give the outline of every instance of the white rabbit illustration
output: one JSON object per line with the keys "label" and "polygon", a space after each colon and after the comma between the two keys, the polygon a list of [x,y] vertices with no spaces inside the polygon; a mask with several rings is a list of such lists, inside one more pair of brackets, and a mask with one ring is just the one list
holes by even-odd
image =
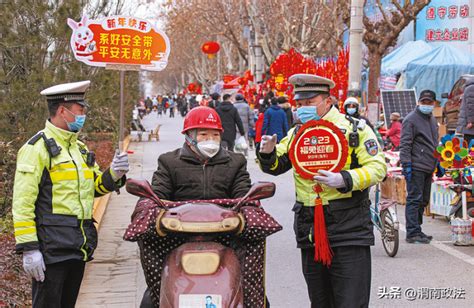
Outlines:
{"label": "white rabbit illustration", "polygon": [[84,15],[79,23],[69,18],[68,18],[67,22],[69,26],[73,29],[73,39],[75,47],[76,52],[76,56],[90,60],[92,60],[92,54],[97,50],[96,43],[93,39],[94,35],[92,31],[88,26],[88,18]]}

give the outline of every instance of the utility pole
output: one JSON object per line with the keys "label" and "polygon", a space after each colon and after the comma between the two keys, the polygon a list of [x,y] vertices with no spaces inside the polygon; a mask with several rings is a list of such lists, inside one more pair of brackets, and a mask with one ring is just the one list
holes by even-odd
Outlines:
{"label": "utility pole", "polygon": [[349,53],[349,90],[360,90],[360,86],[362,55],[362,45],[363,25],[362,21],[363,15],[363,8],[364,0],[351,0],[351,5],[350,36],[350,40],[349,44],[350,48]]}

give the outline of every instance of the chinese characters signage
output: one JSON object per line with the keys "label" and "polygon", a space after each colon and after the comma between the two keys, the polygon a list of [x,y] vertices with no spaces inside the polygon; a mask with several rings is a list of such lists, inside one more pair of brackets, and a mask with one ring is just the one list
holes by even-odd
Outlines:
{"label": "chinese characters signage", "polygon": [[335,125],[330,122],[322,120],[311,121],[302,126],[295,138],[296,141],[292,143],[290,150],[290,158],[297,173],[304,178],[311,179],[316,175],[319,170],[326,170],[334,172],[340,171],[345,164],[347,159],[348,151],[347,141],[343,133]]}
{"label": "chinese characters signage", "polygon": [[76,22],[72,19],[68,19],[68,24],[73,31],[70,42],[73,51],[76,59],[89,65],[103,67],[107,64],[139,65],[141,69],[145,70],[158,71],[162,70],[166,67],[170,50],[170,45],[168,37],[148,21],[132,17],[118,16],[106,17],[101,20],[88,20],[87,16],[83,16],[80,22]]}
{"label": "chinese characters signage", "polygon": [[422,11],[418,14],[416,37],[418,39],[424,40],[429,43],[444,42],[458,43],[462,45],[470,40],[471,31],[469,17],[472,9],[469,4],[470,0],[462,0],[448,1],[434,0]]}

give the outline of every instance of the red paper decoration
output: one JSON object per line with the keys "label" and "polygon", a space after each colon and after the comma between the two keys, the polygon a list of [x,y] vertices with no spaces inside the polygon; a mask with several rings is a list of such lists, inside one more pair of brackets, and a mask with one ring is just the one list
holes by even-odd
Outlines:
{"label": "red paper decoration", "polygon": [[220,50],[220,44],[214,41],[207,41],[209,42],[205,42],[202,46],[201,49],[203,52],[203,53],[207,54],[209,58],[213,58],[216,53]]}

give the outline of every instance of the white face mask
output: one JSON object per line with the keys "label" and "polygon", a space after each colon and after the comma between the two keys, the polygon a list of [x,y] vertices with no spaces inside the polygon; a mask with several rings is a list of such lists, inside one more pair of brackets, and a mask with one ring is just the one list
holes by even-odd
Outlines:
{"label": "white face mask", "polygon": [[212,140],[207,140],[209,141],[205,141],[199,142],[197,143],[197,147],[201,153],[210,158],[214,157],[219,151],[220,147],[220,143],[217,142]]}

